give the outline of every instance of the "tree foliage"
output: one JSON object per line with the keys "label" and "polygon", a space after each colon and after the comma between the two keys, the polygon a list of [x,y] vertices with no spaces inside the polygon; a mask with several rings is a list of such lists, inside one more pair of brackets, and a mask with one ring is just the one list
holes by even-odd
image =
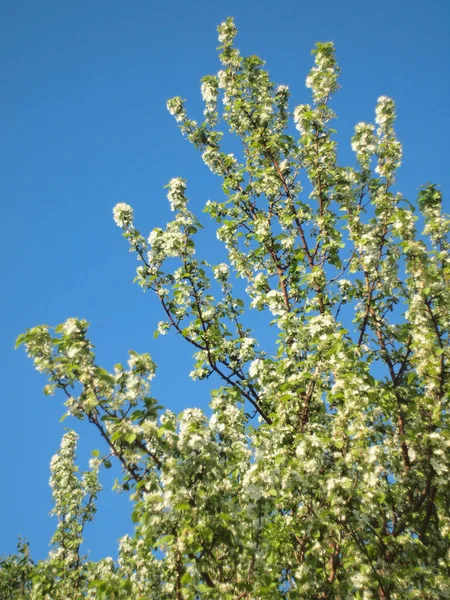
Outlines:
{"label": "tree foliage", "polygon": [[[206,165],[222,180],[223,198],[204,207],[228,256],[227,262],[212,265],[195,254],[196,234],[202,223],[188,208],[186,180],[177,177],[169,183],[168,197],[174,217],[165,229],[155,228],[146,239],[135,226],[132,207],[121,202],[114,209],[114,219],[140,262],[135,281],[158,297],[163,317],[154,335],[175,333],[193,347],[193,379],[216,377],[219,387],[212,392],[211,417],[194,407],[177,414],[161,408],[148,390],[156,368],[150,355],[131,352],[127,365],[118,364],[111,374],[96,363],[86,321],[72,318],[54,329],[39,325],[19,337],[38,370],[48,376],[47,394],[63,392],[69,416],[90,421],[111,450],[106,457],[96,452],[86,473],[79,473],[75,463],[76,433],[69,431],[51,465],[54,509],[59,521],[48,558],[35,564],[9,557],[0,567],[0,586],[22,586],[21,597],[40,599],[95,598],[248,600],[253,599],[450,598],[450,435],[448,425],[449,381],[449,221],[441,211],[442,196],[435,184],[422,187],[415,207],[395,189],[395,176],[401,160],[401,146],[394,132],[395,106],[391,98],[379,97],[373,123],[357,123],[351,145],[357,158],[353,166],[342,166],[338,160],[331,102],[340,77],[332,43],[318,43],[313,53],[315,63],[306,80],[313,102],[289,109],[289,87],[274,85],[258,56],[242,57],[234,43],[236,27],[230,18],[219,26],[221,71],[202,80],[201,91],[205,106],[202,123],[192,120],[181,97],[172,98],[167,105],[185,137],[199,150]],[[118,487],[132,495],[135,533],[120,540],[118,563],[109,558],[95,563],[80,555],[84,526],[94,517],[100,467],[109,467],[113,458],[119,461],[124,475]],[[260,311],[277,332],[277,352],[269,353],[247,324],[250,310]],[[234,156],[223,149],[229,142],[237,149]]]}

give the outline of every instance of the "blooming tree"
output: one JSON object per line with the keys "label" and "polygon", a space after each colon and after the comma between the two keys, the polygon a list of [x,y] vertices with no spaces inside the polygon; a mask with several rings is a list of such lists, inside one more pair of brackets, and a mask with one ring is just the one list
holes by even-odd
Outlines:
{"label": "blooming tree", "polygon": [[[449,220],[441,213],[442,195],[434,184],[421,188],[416,208],[395,189],[395,176],[401,160],[401,146],[394,133],[395,107],[391,98],[379,97],[373,123],[358,123],[352,141],[356,162],[351,168],[338,163],[331,100],[338,87],[339,72],[332,43],[318,43],[314,51],[315,64],[306,80],[313,102],[289,109],[289,88],[274,85],[258,56],[242,57],[234,43],[236,27],[230,18],[219,26],[221,71],[202,80],[201,91],[205,105],[203,122],[192,121],[180,96],[166,104],[185,137],[200,151],[204,162],[222,181],[223,199],[206,203],[205,211],[217,226],[217,237],[226,249],[228,262],[212,265],[196,255],[195,239],[201,222],[189,209],[184,178],[171,179],[167,192],[174,219],[145,238],[136,227],[132,207],[121,202],[114,209],[114,219],[139,260],[136,282],[159,299],[162,317],[154,336],[175,333],[194,348],[193,379],[217,378],[209,418],[196,407],[176,414],[159,406],[148,390],[156,368],[150,355],[131,352],[128,363],[108,372],[97,364],[85,321],[72,318],[54,329],[38,325],[19,337],[38,370],[48,377],[45,394],[62,391],[69,416],[89,421],[110,448],[106,457],[96,451],[87,472],[79,473],[75,458],[77,434],[69,430],[51,464],[51,481],[58,524],[49,558],[34,565],[23,546],[19,557],[6,559],[0,567],[0,582],[9,581],[10,597],[40,599],[94,598],[248,600],[253,599],[450,598],[450,433],[448,428],[450,295]],[[124,476],[117,486],[131,495],[135,533],[120,540],[118,561],[91,562],[80,554],[84,526],[94,517],[99,469],[119,461]],[[249,327],[247,314],[257,309],[278,328],[276,354],[265,352]],[[236,156],[223,151],[223,124],[240,143]],[[245,300],[236,290],[245,289]]]}

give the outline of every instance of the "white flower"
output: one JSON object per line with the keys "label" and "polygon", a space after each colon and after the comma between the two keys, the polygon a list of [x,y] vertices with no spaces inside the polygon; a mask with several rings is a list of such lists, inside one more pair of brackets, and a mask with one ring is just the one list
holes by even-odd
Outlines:
{"label": "white flower", "polygon": [[237,32],[237,30],[232,19],[228,19],[219,25],[218,30],[219,34],[218,39],[221,44],[231,44],[233,39]]}
{"label": "white flower", "polygon": [[218,96],[217,87],[213,83],[208,81],[209,82],[203,82],[201,86],[201,90],[202,98],[205,102],[210,103],[215,103],[217,100],[217,94]]}
{"label": "white flower", "polygon": [[272,290],[267,293],[266,297],[268,306],[273,315],[282,315],[287,311],[285,306],[282,292],[276,290]]}
{"label": "white flower", "polygon": [[160,321],[158,324],[157,330],[160,335],[165,335],[168,331],[170,327],[170,325],[169,323],[164,321]]}
{"label": "white flower", "polygon": [[308,105],[298,105],[294,110],[294,121],[297,128],[301,135],[304,135],[309,128],[310,123],[310,119],[311,107]]}
{"label": "white flower", "polygon": [[97,470],[99,467],[101,463],[101,460],[97,457],[91,457],[89,461],[89,468],[93,470]]}
{"label": "white flower", "polygon": [[263,495],[263,490],[259,486],[254,483],[252,483],[247,486],[247,493],[250,498],[255,501],[259,500]]}
{"label": "white flower", "polygon": [[380,96],[378,100],[375,112],[376,116],[375,120],[381,129],[385,129],[387,127],[392,126],[393,122],[395,118],[395,104],[393,100],[385,96]]}
{"label": "white flower", "polygon": [[361,572],[356,572],[351,578],[352,583],[356,589],[362,589],[366,588],[369,582],[368,576]]}
{"label": "white flower", "polygon": [[172,211],[178,210],[184,208],[187,200],[184,194],[186,187],[186,183],[184,179],[177,177],[179,178],[173,178],[169,183],[169,191],[167,195],[169,200]]}
{"label": "white flower", "polygon": [[167,103],[167,108],[170,114],[175,117],[176,121],[179,122],[183,121],[186,117],[186,112],[184,108],[184,104],[183,100],[179,97],[171,98]]}
{"label": "white flower", "polygon": [[229,275],[229,267],[226,263],[222,263],[212,268],[214,269],[213,270],[214,276],[216,280],[223,281],[227,279]]}
{"label": "white flower", "polygon": [[341,279],[337,282],[339,286],[339,287],[345,290],[348,290],[352,285],[351,281],[350,281],[346,279]]}
{"label": "white flower", "polygon": [[204,379],[208,376],[210,372],[208,368],[204,367],[200,367],[193,370],[189,373],[189,375],[194,381],[198,379]]}
{"label": "white flower", "polygon": [[73,318],[69,318],[64,324],[63,327],[63,332],[67,335],[72,335],[72,334],[80,332],[80,327],[77,319]]}
{"label": "white flower", "polygon": [[152,230],[148,238],[148,242],[150,246],[154,246],[159,239],[160,239],[163,232],[160,228],[155,228],[157,229]]}
{"label": "white flower", "polygon": [[256,341],[252,338],[247,337],[242,340],[241,345],[239,351],[239,357],[241,361],[245,362],[254,357],[254,351],[253,351]]}
{"label": "white flower", "polygon": [[218,81],[218,87],[222,89],[226,87],[227,79],[227,75],[226,71],[221,70],[217,73]]}
{"label": "white flower", "polygon": [[250,377],[256,377],[260,372],[263,365],[263,361],[261,359],[257,358],[250,364],[249,369],[249,373]]}
{"label": "white flower", "polygon": [[133,210],[131,206],[125,203],[121,202],[116,205],[113,210],[113,215],[115,223],[121,228],[126,227],[132,224],[133,220]]}

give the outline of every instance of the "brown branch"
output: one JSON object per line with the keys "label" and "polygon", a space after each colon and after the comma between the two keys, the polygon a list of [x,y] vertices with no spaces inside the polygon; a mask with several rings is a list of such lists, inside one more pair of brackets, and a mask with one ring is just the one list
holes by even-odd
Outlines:
{"label": "brown branch", "polygon": [[175,583],[176,595],[176,599],[179,600],[183,600],[181,577],[182,566],[180,553],[181,552],[177,551],[176,556],[176,578]]}
{"label": "brown branch", "polygon": [[340,565],[340,560],[339,556],[340,552],[340,545],[333,541],[332,540],[331,545],[333,549],[332,555],[331,555],[329,564],[330,568],[330,574],[328,578],[328,583],[332,585],[335,580],[337,572]]}
{"label": "brown branch", "polygon": [[401,405],[402,400],[397,389],[397,377],[395,373],[394,365],[391,359],[385,343],[383,335],[379,325],[377,316],[372,305],[370,311],[374,321],[375,331],[380,347],[383,351],[384,359],[387,365],[393,385],[393,391],[397,401],[397,425],[401,439],[400,443],[401,447],[404,465],[406,471],[410,471],[411,465],[408,446],[405,439],[405,421]]}
{"label": "brown branch", "polygon": [[[444,347],[442,339],[442,335],[439,329],[439,324],[437,320],[436,316],[432,309],[430,300],[427,300],[425,297],[424,302],[428,313],[431,319],[437,340],[441,351],[444,351]],[[441,352],[440,359],[439,389],[439,399],[442,399],[444,394],[445,376],[445,363],[444,356],[443,352]]]}
{"label": "brown branch", "polygon": [[[247,385],[249,392],[245,391],[240,385],[229,376],[221,370],[211,352],[211,348],[207,339],[204,339],[204,345],[199,344],[194,340],[184,335],[180,327],[172,318],[171,321],[176,330],[186,339],[195,346],[207,352],[208,362],[211,367],[223,380],[236,389],[251,403],[261,416],[268,424],[272,424],[272,420],[259,403],[259,397],[252,386]],[[201,303],[194,283],[185,263],[185,267],[188,274],[188,279],[190,283],[201,324],[204,336],[207,334],[207,329],[201,308]],[[231,370],[233,374],[243,380],[243,377],[225,361],[218,359],[223,365]],[[159,297],[165,307],[165,303],[163,297]],[[170,311],[167,307],[167,314],[170,315]]]}
{"label": "brown branch", "polygon": [[[291,202],[291,210],[301,241],[301,246],[307,258],[308,263],[311,270],[315,266],[314,259],[309,248],[303,228],[295,208],[294,199],[285,178],[275,157],[270,149],[264,146],[263,152],[272,163],[284,188],[286,196]],[[325,309],[323,298],[322,296],[323,290],[319,288],[315,288],[318,296],[320,312],[323,313]],[[257,127],[252,118],[248,113],[243,111],[250,120],[255,130]]]}
{"label": "brown branch", "polygon": [[310,404],[315,387],[316,383],[316,378],[319,368],[319,364],[315,370],[308,384],[308,388],[303,396],[304,402],[301,412],[300,423],[300,432],[303,434],[309,418]]}
{"label": "brown branch", "polygon": [[424,543],[425,536],[429,525],[434,508],[434,504],[435,496],[437,491],[437,487],[435,484],[431,489],[427,502],[425,515],[421,530],[419,536],[420,542]]}
{"label": "brown branch", "polygon": [[155,454],[149,450],[143,442],[139,440],[135,440],[135,444],[142,450],[154,461],[158,468],[162,469],[162,464],[161,462]]}
{"label": "brown branch", "polygon": [[[123,456],[110,439],[98,420],[98,413],[95,409],[90,412],[84,412],[88,418],[89,422],[95,425],[111,450],[112,454],[118,458],[124,468],[129,474],[131,478],[138,482],[142,481],[142,477],[137,473],[135,469],[127,464]],[[57,381],[59,386],[70,400],[71,396],[67,389],[68,384],[66,384],[53,372],[51,372],[55,381]],[[148,492],[144,485],[144,491]]]}
{"label": "brown branch", "polygon": [[[291,308],[290,309],[289,297],[286,285],[284,281],[284,271],[280,265],[279,259],[277,253],[266,242],[262,242],[273,261],[275,266],[281,290],[282,290],[283,298],[284,302],[287,312],[290,312]],[[249,201],[249,214],[254,222],[256,219],[256,214]],[[239,183],[238,188],[240,192],[248,197],[249,195],[242,187]]]}
{"label": "brown branch", "polygon": [[369,286],[368,279],[368,273],[364,272],[365,277],[366,281],[366,289],[368,293],[367,300],[366,309],[361,328],[359,338],[357,343],[358,347],[360,347],[364,338],[366,328],[368,324],[369,317],[371,309],[372,299],[372,295],[375,288],[376,283],[374,282]]}
{"label": "brown branch", "polygon": [[[129,474],[131,478],[138,482],[142,481],[143,479],[131,465],[128,465],[125,459],[120,451],[116,447],[114,443],[112,442],[102,426],[101,425],[98,420],[98,413],[94,411],[86,414],[90,423],[93,423],[99,431],[101,435],[108,445],[116,458],[118,458],[121,463],[123,467]],[[150,491],[143,485],[143,490],[148,493]]]}

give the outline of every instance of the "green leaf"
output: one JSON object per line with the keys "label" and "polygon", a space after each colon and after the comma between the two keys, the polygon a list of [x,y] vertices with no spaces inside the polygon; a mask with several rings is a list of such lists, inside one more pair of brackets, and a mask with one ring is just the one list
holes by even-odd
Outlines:
{"label": "green leaf", "polygon": [[132,590],[132,584],[130,580],[122,580],[120,583],[120,587],[126,591],[129,592],[133,591]]}
{"label": "green leaf", "polygon": [[191,582],[192,580],[192,578],[189,572],[185,572],[183,576],[181,578],[181,584],[187,584]]}
{"label": "green leaf", "polygon": [[88,585],[88,589],[92,589],[93,587],[97,587],[98,589],[102,583],[102,581],[97,579],[93,580],[91,580]]}
{"label": "green leaf", "polygon": [[157,540],[157,544],[158,546],[169,545],[175,540],[175,536],[171,534],[168,534],[163,536]]}
{"label": "green leaf", "polygon": [[211,588],[207,585],[203,583],[201,583],[197,585],[196,588],[199,592],[211,592]]}
{"label": "green leaf", "polygon": [[116,441],[120,438],[122,437],[123,433],[122,431],[118,430],[119,431],[115,431],[111,437],[111,442],[115,442]]}
{"label": "green leaf", "polygon": [[141,410],[136,410],[130,415],[130,419],[132,420],[136,420],[141,418],[144,416],[144,412]]}
{"label": "green leaf", "polygon": [[15,349],[16,349],[25,342],[28,336],[28,334],[20,334],[17,338],[15,344]]}
{"label": "green leaf", "polygon": [[408,373],[406,380],[408,384],[411,384],[416,378],[416,373],[412,372]]}
{"label": "green leaf", "polygon": [[141,515],[140,511],[135,510],[135,511],[132,512],[131,519],[133,523],[138,523],[140,519]]}

